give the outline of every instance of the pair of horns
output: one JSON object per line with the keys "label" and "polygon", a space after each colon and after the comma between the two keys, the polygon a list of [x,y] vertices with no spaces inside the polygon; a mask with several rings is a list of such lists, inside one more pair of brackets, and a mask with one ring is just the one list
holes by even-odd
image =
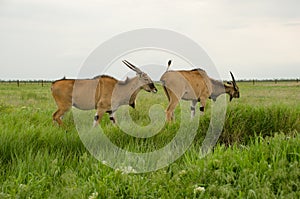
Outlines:
{"label": "pair of horns", "polygon": [[235,90],[237,90],[237,87],[235,79],[231,71],[230,74],[232,78],[233,81],[232,82],[234,86]]}
{"label": "pair of horns", "polygon": [[135,66],[126,60],[122,60],[123,63],[128,67],[134,71],[139,74],[143,73],[142,72],[139,68]]}

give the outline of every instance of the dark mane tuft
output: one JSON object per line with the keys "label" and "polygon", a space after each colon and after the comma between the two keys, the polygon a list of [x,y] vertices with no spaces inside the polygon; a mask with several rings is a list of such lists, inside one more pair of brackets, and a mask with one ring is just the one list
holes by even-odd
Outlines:
{"label": "dark mane tuft", "polygon": [[123,81],[119,81],[118,84],[121,85],[126,85],[129,81],[130,80],[127,76],[126,79]]}
{"label": "dark mane tuft", "polygon": [[107,78],[114,79],[115,81],[115,78],[111,76],[107,75],[98,75],[92,78],[93,79],[104,78],[102,77]]}
{"label": "dark mane tuft", "polygon": [[206,71],[200,68],[196,68],[191,70],[192,71],[201,71],[205,72]]}
{"label": "dark mane tuft", "polygon": [[52,85],[53,84],[56,82],[63,80],[67,80],[66,76],[64,76],[60,79],[52,81]]}

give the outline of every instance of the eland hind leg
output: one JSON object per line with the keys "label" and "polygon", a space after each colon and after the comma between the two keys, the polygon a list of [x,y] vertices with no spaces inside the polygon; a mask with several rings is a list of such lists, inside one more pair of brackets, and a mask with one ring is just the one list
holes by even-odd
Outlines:
{"label": "eland hind leg", "polygon": [[55,98],[58,109],[57,110],[54,114],[53,112],[53,121],[56,121],[59,125],[60,127],[61,125],[62,127],[63,123],[61,119],[66,112],[69,111],[72,106],[71,102],[68,101],[64,103],[59,100],[58,100]]}
{"label": "eland hind leg", "polygon": [[60,108],[55,112],[53,114],[53,122],[56,122],[60,125],[58,126],[62,126],[63,124],[62,120],[61,120],[64,114],[64,113],[68,111],[68,109],[64,110],[66,109],[60,109]]}
{"label": "eland hind leg", "polygon": [[166,110],[166,118],[167,122],[172,122],[170,121],[175,120],[175,118],[174,111],[179,102],[179,101],[178,97],[170,90],[171,89],[165,88],[166,95],[168,96],[169,102],[168,106]]}

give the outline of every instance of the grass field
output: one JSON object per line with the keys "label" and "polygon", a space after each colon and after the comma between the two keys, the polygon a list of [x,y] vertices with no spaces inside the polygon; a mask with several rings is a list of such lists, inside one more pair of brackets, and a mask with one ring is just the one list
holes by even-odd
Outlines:
{"label": "grass field", "polygon": [[[114,170],[95,159],[86,149],[80,139],[75,127],[72,114],[68,113],[64,118],[65,128],[60,128],[52,123],[52,113],[57,109],[50,92],[50,84],[41,85],[33,84],[20,85],[4,83],[0,85],[0,198],[300,198],[300,192],[300,83],[292,82],[258,82],[254,85],[250,82],[239,82],[241,97],[228,104],[225,125],[221,136],[213,152],[203,158],[199,157],[199,150],[209,124],[210,116],[209,102],[207,111],[200,119],[197,134],[192,144],[183,156],[170,165],[157,171],[141,174],[130,174],[123,170]],[[175,135],[180,123],[179,119],[173,124],[165,126],[159,134],[147,139],[135,138],[124,133],[115,126],[111,125],[106,115],[101,124],[106,134],[112,142],[124,149],[139,152],[158,149],[166,145]],[[156,95],[143,92],[139,93],[136,109],[129,112],[136,123],[144,125],[149,123],[148,111],[152,104],[159,103],[166,108],[167,101],[159,85],[159,91]],[[178,108],[175,113],[180,114]]]}

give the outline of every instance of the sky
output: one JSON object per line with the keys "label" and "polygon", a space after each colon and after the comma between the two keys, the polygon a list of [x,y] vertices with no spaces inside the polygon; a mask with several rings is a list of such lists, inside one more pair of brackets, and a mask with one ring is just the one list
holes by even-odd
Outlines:
{"label": "sky", "polygon": [[117,35],[125,32],[143,28],[155,28],[171,30],[186,36],[202,47],[214,63],[222,79],[228,79],[230,70],[234,73],[237,79],[263,79],[286,78],[300,78],[300,0],[254,0],[250,1],[234,0],[153,0],[149,1],[141,0],[123,0],[113,1],[91,0],[80,0],[76,1],[66,0],[0,0],[0,79],[4,80],[23,79],[40,79],[55,80],[64,76],[72,78],[77,77],[82,65],[87,58],[99,45]]}

